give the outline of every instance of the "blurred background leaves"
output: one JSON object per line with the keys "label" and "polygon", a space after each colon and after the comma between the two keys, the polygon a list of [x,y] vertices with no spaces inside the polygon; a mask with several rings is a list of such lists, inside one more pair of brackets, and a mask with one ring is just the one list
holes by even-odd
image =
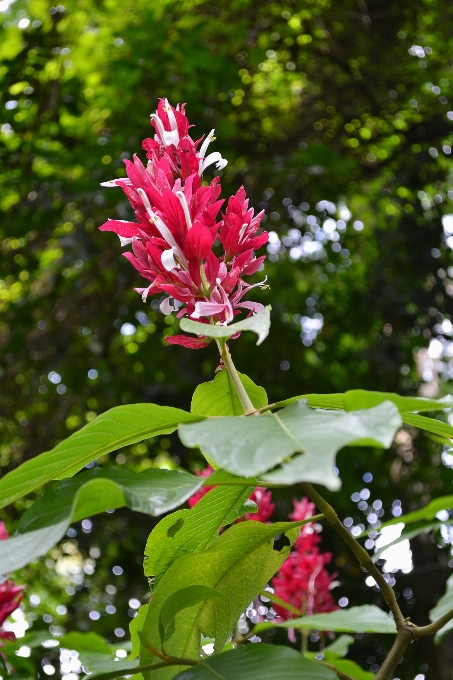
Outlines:
{"label": "blurred background leaves", "polygon": [[[255,209],[266,208],[270,241],[266,266],[269,288],[258,296],[273,307],[271,336],[258,350],[247,335],[231,346],[238,368],[267,389],[271,401],[306,392],[336,392],[358,387],[432,396],[452,390],[453,232],[451,143],[453,138],[452,4],[446,1],[364,0],[235,1],[171,0],[69,0],[54,7],[46,0],[1,0],[0,55],[0,200],[1,218],[0,327],[0,464],[4,472],[53,445],[106,409],[119,404],[148,401],[186,408],[199,381],[212,379],[218,360],[213,346],[199,353],[165,345],[164,337],[177,331],[176,318],[161,316],[158,299],[144,304],[132,288],[143,284],[123,257],[116,237],[96,230],[108,217],[132,218],[120,189],[101,189],[100,182],[124,175],[123,160],[141,152],[141,139],[150,135],[149,116],[160,96],[186,105],[199,137],[216,128],[216,147],[230,162],[222,174],[225,196],[244,184]],[[26,617],[37,617],[34,628],[53,626],[97,631],[115,641],[115,630],[125,632],[129,618],[146,595],[141,552],[153,522],[122,510],[76,527],[52,555],[17,575],[29,583]],[[369,488],[368,510],[378,500],[387,519],[398,506],[406,512],[452,490],[448,452],[410,430],[401,433],[390,453],[342,452],[338,458],[345,489],[333,499],[341,515],[367,527],[366,514],[351,504],[351,495]],[[449,533],[420,537],[412,542],[414,570],[398,577],[398,589],[409,615],[423,624],[450,572]],[[155,466],[194,468],[203,464],[194,451],[186,452],[175,438],[165,437],[133,446],[109,461],[136,471]],[[452,677],[453,648],[448,636],[434,654],[429,637],[409,651],[408,671],[438,680]],[[324,541],[335,554],[342,593],[355,605],[380,596],[360,581],[360,572],[345,550],[327,530]],[[364,637],[352,647],[353,658],[368,668],[381,661],[386,645]],[[25,499],[2,515],[11,531],[31,499]],[[290,492],[279,493],[276,519],[284,519],[291,506]]]}

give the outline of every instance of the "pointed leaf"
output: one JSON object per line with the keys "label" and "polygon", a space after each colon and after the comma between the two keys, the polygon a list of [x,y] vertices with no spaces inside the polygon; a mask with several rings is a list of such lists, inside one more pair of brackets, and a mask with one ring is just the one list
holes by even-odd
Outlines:
{"label": "pointed leaf", "polygon": [[238,322],[228,325],[214,325],[197,322],[187,318],[183,317],[180,322],[180,326],[181,330],[197,335],[219,339],[227,339],[240,332],[249,330],[255,332],[258,336],[257,345],[260,345],[268,335],[270,327],[270,307],[268,307],[261,312]]}
{"label": "pointed leaf", "polygon": [[450,425],[439,420],[422,416],[411,414],[405,414],[403,416],[403,421],[408,424],[430,433],[444,437],[450,440],[453,438],[453,427]]}
{"label": "pointed leaf", "polygon": [[174,680],[317,680],[338,680],[338,676],[332,671],[315,661],[306,658],[294,650],[286,647],[263,644],[255,644],[242,647],[205,659],[201,663],[178,674]]}
{"label": "pointed leaf", "polygon": [[379,531],[388,526],[403,522],[406,525],[425,520],[433,520],[441,510],[449,510],[453,508],[453,495],[449,495],[434,499],[425,506],[420,509],[385,522],[379,527]]}
{"label": "pointed leaf", "polygon": [[203,483],[202,478],[182,472],[154,469],[145,470],[139,474],[111,467],[91,470],[54,485],[23,515],[19,524],[20,535],[0,541],[0,564],[3,572],[8,573],[20,568],[44,554],[64,536],[70,524],[110,509],[127,506],[133,510],[156,516],[162,514],[185,502]]}
{"label": "pointed leaf", "polygon": [[[191,408],[191,412],[203,416],[221,416],[242,415],[244,411],[241,405],[239,398],[227,370],[223,370],[217,373],[213,381],[200,384],[196,389],[192,398]],[[246,375],[239,373],[239,377],[256,409],[266,406],[268,402],[266,393],[264,388],[258,386]]]}
{"label": "pointed leaf", "polygon": [[[185,445],[191,447],[199,446],[215,463],[232,474],[250,476],[262,475],[263,480],[285,484],[307,481],[319,483],[332,490],[340,488],[340,482],[333,472],[337,450],[347,445],[355,444],[389,447],[396,431],[401,424],[401,418],[394,404],[386,402],[372,409],[353,412],[312,410],[302,401],[297,401],[279,412],[260,416],[215,418],[191,425],[181,425],[179,429],[180,438]],[[286,458],[295,453],[303,453],[287,463]],[[280,468],[267,474],[262,474],[280,464]]]}
{"label": "pointed leaf", "polygon": [[237,515],[234,511],[242,507],[252,492],[254,487],[219,487],[212,490],[200,499],[191,510],[180,510],[164,518],[152,531],[148,539],[145,549],[144,571],[147,578],[154,578],[155,588],[175,560],[185,554],[205,550],[217,535],[218,529],[236,519]]}
{"label": "pointed leaf", "polygon": [[419,397],[406,397],[393,393],[377,392],[357,389],[348,391],[344,395],[344,406],[345,410],[350,411],[367,408],[367,409],[378,405],[384,401],[390,401],[396,405],[400,413],[430,411],[440,410],[453,406],[453,400],[450,394],[446,398],[437,400]]}
{"label": "pointed leaf", "polygon": [[[200,653],[200,634],[216,639],[216,649],[220,651],[234,628],[241,613],[260,591],[285,560],[303,522],[266,525],[253,520],[234,525],[217,538],[211,547],[201,553],[183,556],[172,564],[156,589],[152,598],[142,633],[141,665],[152,661],[152,655],[143,645],[148,644],[157,649],[160,643],[159,624],[160,612],[165,601],[173,592],[192,585],[205,585],[226,596],[224,600],[211,599],[193,607],[178,615],[175,620],[176,631],[166,645],[166,652],[174,656],[197,659]],[[273,549],[274,537],[280,534],[286,534],[289,540],[287,545],[279,551]],[[153,672],[153,680],[166,680],[174,676],[167,668]]]}
{"label": "pointed leaf", "polygon": [[147,404],[137,404],[115,407],[104,413],[49,451],[41,454],[23,464],[0,479],[0,508],[27,494],[44,483],[54,479],[63,479],[72,476],[87,464],[102,455],[158,434],[167,434],[173,432],[181,422],[195,422],[201,418],[178,409]]}
{"label": "pointed leaf", "polygon": [[318,614],[296,618],[279,623],[271,622],[260,623],[255,627],[254,632],[259,633],[260,631],[275,627],[282,628],[311,629],[339,632],[355,633],[359,632],[368,633],[392,633],[396,634],[396,628],[393,618],[374,605],[364,605],[322,614]]}

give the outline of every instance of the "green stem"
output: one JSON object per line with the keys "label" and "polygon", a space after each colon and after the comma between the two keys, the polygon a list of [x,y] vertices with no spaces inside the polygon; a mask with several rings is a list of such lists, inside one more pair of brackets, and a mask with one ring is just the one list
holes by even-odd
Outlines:
{"label": "green stem", "polygon": [[250,399],[242,383],[232,360],[231,355],[226,346],[226,342],[222,340],[217,341],[220,354],[226,369],[233,383],[246,416],[256,412],[256,409]]}

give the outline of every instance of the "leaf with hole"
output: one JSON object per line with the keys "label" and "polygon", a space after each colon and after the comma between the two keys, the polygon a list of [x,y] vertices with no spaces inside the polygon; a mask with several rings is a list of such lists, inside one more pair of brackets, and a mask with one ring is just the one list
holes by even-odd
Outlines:
{"label": "leaf with hole", "polygon": [[[210,547],[202,552],[185,555],[173,563],[161,580],[154,593],[142,631],[141,665],[152,662],[152,654],[144,645],[158,648],[160,643],[159,623],[161,610],[167,598],[177,591],[190,586],[201,585],[214,589],[225,598],[212,598],[178,614],[175,618],[175,632],[165,646],[166,653],[173,656],[199,659],[201,636],[216,638],[215,649],[220,652],[242,613],[284,562],[303,522],[266,525],[255,521],[247,521],[232,526],[219,536]],[[152,680],[167,680],[172,677],[172,671],[164,669],[153,672]],[[274,538],[285,533],[289,543],[280,550],[274,549]]]}
{"label": "leaf with hole", "polygon": [[[319,483],[332,490],[340,488],[340,481],[334,472],[336,453],[346,445],[363,445],[389,447],[398,428],[401,424],[401,418],[395,405],[390,402],[385,402],[374,408],[355,412],[313,410],[303,401],[299,401],[275,413],[259,416],[214,418],[190,425],[180,425],[179,432],[182,443],[189,447],[200,447],[215,464],[233,474],[252,477],[260,475],[264,481],[285,484],[294,484],[302,481]],[[302,454],[288,460],[295,453]],[[278,469],[268,472],[279,465]]]}
{"label": "leaf with hole", "polygon": [[180,510],[164,518],[152,531],[148,539],[145,549],[144,571],[146,577],[154,579],[154,588],[158,585],[160,581],[175,560],[188,553],[205,550],[216,537],[220,527],[228,524],[233,521],[242,513],[250,511],[246,502],[254,487],[238,487],[232,486],[215,488],[202,497],[191,510]]}

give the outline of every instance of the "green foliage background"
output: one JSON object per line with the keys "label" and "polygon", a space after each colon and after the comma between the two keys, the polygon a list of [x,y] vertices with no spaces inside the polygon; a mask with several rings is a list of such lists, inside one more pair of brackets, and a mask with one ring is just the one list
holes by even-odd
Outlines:
{"label": "green foliage background", "polygon": [[[216,127],[216,147],[230,162],[222,173],[225,196],[244,184],[255,208],[267,208],[267,228],[275,232],[273,252],[265,267],[269,288],[258,296],[274,307],[271,336],[258,350],[247,336],[231,346],[237,366],[268,391],[271,401],[306,392],[336,392],[358,387],[416,394],[422,381],[413,361],[435,336],[445,345],[445,356],[437,368],[445,392],[453,375],[448,352],[453,289],[453,262],[441,219],[451,211],[453,188],[451,169],[453,5],[445,0],[356,2],[352,0],[257,1],[144,0],[69,0],[55,7],[45,0],[1,2],[0,73],[1,84],[0,181],[1,237],[0,316],[0,464],[4,472],[50,447],[102,411],[119,404],[150,402],[188,408],[195,385],[212,377],[218,361],[213,346],[199,353],[165,345],[164,336],[178,331],[175,317],[163,317],[154,303],[144,305],[132,288],[141,283],[136,273],[121,257],[117,237],[96,230],[109,217],[131,217],[121,190],[101,189],[98,183],[124,174],[122,159],[140,151],[141,139],[150,134],[149,116],[160,96],[185,103],[199,136]],[[153,522],[123,510],[93,520],[90,531],[81,528],[46,559],[17,575],[41,596],[41,604],[29,608],[37,629],[50,625],[94,630],[114,640],[113,629],[128,629],[128,599],[146,597],[140,555]],[[452,471],[441,462],[439,446],[410,432],[388,453],[342,452],[339,459],[345,486],[333,499],[342,518],[350,515],[367,524],[349,497],[364,486],[363,473],[372,473],[371,498],[381,498],[387,519],[394,499],[400,499],[405,512],[420,507],[434,497],[452,492]],[[422,536],[412,542],[414,571],[397,577],[400,597],[412,590],[404,610],[421,624],[442,592],[451,568],[449,548],[441,537]],[[201,466],[197,453],[184,450],[176,438],[166,437],[131,447],[116,457],[116,463],[135,472],[153,466]],[[378,594],[364,584],[351,556],[326,529],[324,542],[334,553],[343,595],[353,604],[381,601]],[[452,677],[453,645],[448,637],[435,652],[427,637],[409,653],[411,671],[439,680]],[[319,241],[318,226],[330,217],[346,220],[336,252],[328,239],[321,251],[299,257],[296,228]],[[365,639],[356,641],[352,656],[366,668],[380,662],[388,644]],[[74,583],[64,563],[70,558],[89,566],[81,583]],[[30,499],[3,513],[11,531]],[[291,506],[289,492],[280,492],[276,519],[284,519]],[[424,389],[438,389],[427,371]],[[124,323],[134,324],[131,336],[120,333]],[[123,575],[112,576],[113,565],[122,565]],[[103,614],[97,621],[87,617],[95,609]]]}

